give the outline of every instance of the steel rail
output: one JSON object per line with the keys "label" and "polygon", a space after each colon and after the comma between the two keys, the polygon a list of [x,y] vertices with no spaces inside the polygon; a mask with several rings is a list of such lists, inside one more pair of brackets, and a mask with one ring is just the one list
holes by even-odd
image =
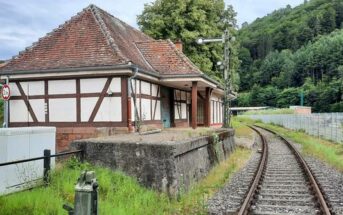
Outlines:
{"label": "steel rail", "polygon": [[267,142],[264,136],[258,130],[251,126],[248,126],[252,129],[258,133],[261,138],[262,142],[262,157],[261,157],[258,169],[255,174],[254,179],[251,184],[250,188],[240,209],[238,213],[238,215],[245,215],[249,213],[249,209],[252,202],[254,196],[257,190],[259,184],[262,178],[262,174],[265,169],[267,163],[268,151],[268,147]]}
{"label": "steel rail", "polygon": [[319,203],[322,214],[329,215],[331,215],[331,213],[323,194],[312,172],[306,162],[303,158],[299,152],[289,141],[279,134],[272,130],[260,126],[254,125],[257,127],[265,130],[275,135],[285,142],[293,152],[300,163],[305,173],[308,177],[310,181],[311,186],[313,189],[315,196],[317,199]]}

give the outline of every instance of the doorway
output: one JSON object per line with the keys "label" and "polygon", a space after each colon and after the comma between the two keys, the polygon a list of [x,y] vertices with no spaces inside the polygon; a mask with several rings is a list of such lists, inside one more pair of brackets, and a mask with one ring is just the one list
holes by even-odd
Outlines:
{"label": "doorway", "polygon": [[162,87],[161,85],[161,110],[163,127],[165,128],[169,128],[171,127],[172,103],[171,99],[173,94],[172,93],[172,89],[166,87]]}

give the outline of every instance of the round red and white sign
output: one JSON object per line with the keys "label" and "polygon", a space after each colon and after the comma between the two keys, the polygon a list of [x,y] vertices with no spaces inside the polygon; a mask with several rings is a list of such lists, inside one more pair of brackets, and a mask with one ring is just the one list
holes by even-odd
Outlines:
{"label": "round red and white sign", "polygon": [[10,90],[9,85],[5,84],[4,84],[1,90],[1,95],[3,100],[7,100],[6,101],[10,99]]}

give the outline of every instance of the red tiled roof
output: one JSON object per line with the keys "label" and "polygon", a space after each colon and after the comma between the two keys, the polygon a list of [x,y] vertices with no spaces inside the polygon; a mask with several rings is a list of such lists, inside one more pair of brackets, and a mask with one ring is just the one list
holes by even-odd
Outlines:
{"label": "red tiled roof", "polygon": [[158,72],[163,75],[180,74],[201,74],[200,70],[180,51],[176,48],[174,44],[169,40],[153,40],[155,41],[140,42],[136,42],[136,46],[140,51],[149,64]]}
{"label": "red tiled roof", "polygon": [[172,42],[168,40],[154,40],[148,36],[109,14],[96,6],[90,5],[78,14],[28,48],[6,64],[0,71],[29,71],[55,69],[75,68],[105,66],[111,66],[132,63],[143,69],[153,72],[157,72],[161,74],[202,74],[182,52],[178,51]]}

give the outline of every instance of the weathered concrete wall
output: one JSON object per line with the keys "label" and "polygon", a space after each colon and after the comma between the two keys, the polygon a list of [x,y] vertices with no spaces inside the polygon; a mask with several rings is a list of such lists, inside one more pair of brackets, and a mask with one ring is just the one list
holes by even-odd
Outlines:
{"label": "weathered concrete wall", "polygon": [[118,142],[114,142],[110,140],[93,139],[76,141],[71,144],[72,149],[79,149],[81,148],[85,150],[85,159],[94,164],[108,167],[114,170],[120,170],[129,175],[136,177],[141,184],[168,193],[173,197],[179,190],[187,190],[192,184],[205,176],[215,164],[227,158],[234,148],[234,130],[221,130],[213,136],[194,138],[186,141],[180,142],[148,143]]}

